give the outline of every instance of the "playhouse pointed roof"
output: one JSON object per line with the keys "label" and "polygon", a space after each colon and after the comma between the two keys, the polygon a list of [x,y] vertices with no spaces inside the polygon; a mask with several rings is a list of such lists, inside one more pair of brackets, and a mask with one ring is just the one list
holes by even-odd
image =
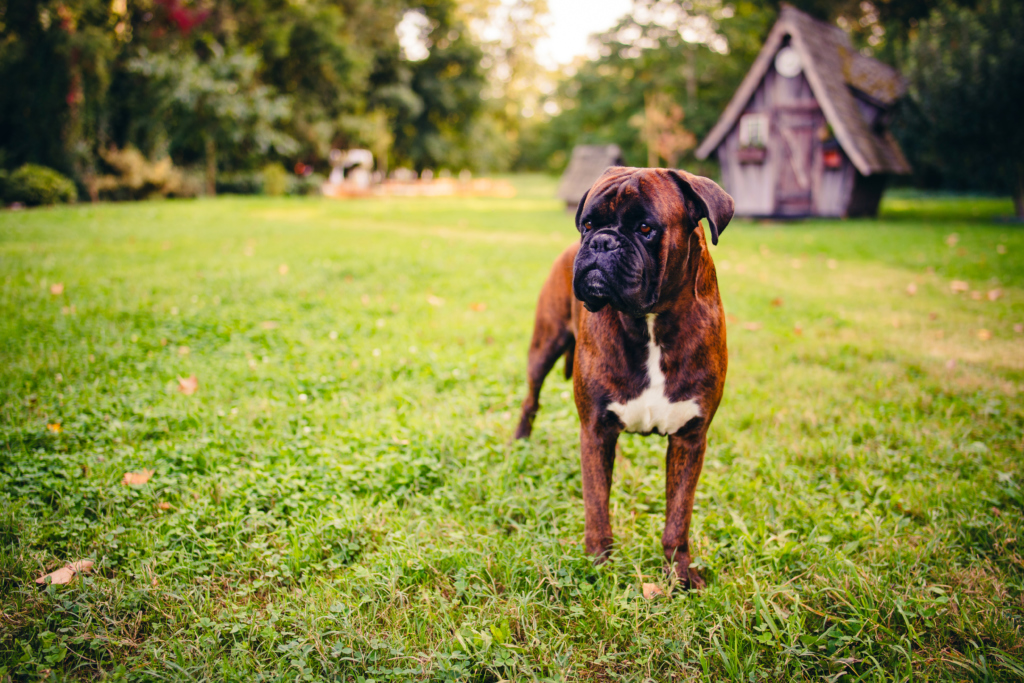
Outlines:
{"label": "playhouse pointed roof", "polygon": [[609,166],[622,165],[623,161],[620,148],[614,144],[605,145],[576,145],[572,151],[570,161],[562,176],[557,193],[558,197],[571,204],[576,204]]}
{"label": "playhouse pointed roof", "polygon": [[891,133],[869,123],[856,97],[884,108],[891,106],[905,92],[905,83],[897,71],[879,61],[861,54],[854,49],[846,33],[836,26],[818,20],[783,2],[779,17],[754,63],[711,132],[696,151],[697,159],[704,159],[719,146],[733,127],[770,67],[786,35],[791,37],[790,44],[800,55],[808,83],[840,145],[861,174],[889,173],[904,174],[910,172],[910,167]]}

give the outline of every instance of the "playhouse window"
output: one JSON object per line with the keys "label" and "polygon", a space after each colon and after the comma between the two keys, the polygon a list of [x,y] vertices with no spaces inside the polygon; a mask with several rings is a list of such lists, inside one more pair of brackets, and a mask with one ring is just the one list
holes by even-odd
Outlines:
{"label": "playhouse window", "polygon": [[763,148],[767,146],[768,131],[768,115],[761,113],[744,114],[740,119],[739,134],[740,148],[754,147],[757,148]]}

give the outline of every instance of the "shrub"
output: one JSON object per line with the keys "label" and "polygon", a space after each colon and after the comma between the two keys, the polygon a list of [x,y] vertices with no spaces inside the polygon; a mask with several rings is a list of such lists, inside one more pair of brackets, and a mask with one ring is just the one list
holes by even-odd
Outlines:
{"label": "shrub", "polygon": [[305,196],[321,194],[323,184],[326,182],[326,177],[318,173],[314,173],[308,176],[302,176],[296,177],[294,185],[290,189],[289,194],[303,195]]}
{"label": "shrub", "polygon": [[289,183],[288,173],[280,163],[267,164],[262,170],[263,182],[263,191],[266,195],[273,196],[282,196],[287,192]]}
{"label": "shrub", "polygon": [[218,173],[216,179],[216,194],[256,195],[264,191],[264,178],[259,172],[249,171],[240,171],[227,173]]}
{"label": "shrub", "polygon": [[33,164],[26,164],[9,175],[4,185],[4,201],[9,202],[20,202],[29,206],[54,204],[64,202],[74,202],[77,197],[77,190],[73,181],[53,169]]}
{"label": "shrub", "polygon": [[182,175],[179,169],[175,168],[170,157],[151,162],[138,150],[130,146],[120,150],[114,147],[100,153],[104,161],[117,172],[117,175],[103,175],[95,180],[95,188],[98,194],[110,199],[142,199],[158,196],[178,195],[181,193]]}

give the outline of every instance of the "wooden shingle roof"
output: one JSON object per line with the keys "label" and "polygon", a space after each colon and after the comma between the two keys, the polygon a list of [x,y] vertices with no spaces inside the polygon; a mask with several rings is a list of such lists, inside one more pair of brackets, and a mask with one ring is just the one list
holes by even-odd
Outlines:
{"label": "wooden shingle roof", "polygon": [[617,144],[606,145],[577,145],[573,149],[570,161],[562,176],[557,195],[569,204],[577,204],[594,183],[603,173],[610,166],[622,165],[621,151]]}
{"label": "wooden shingle roof", "polygon": [[786,36],[791,36],[790,44],[800,54],[804,73],[824,115],[844,151],[861,174],[890,173],[901,174],[910,173],[910,167],[891,133],[869,123],[857,101],[856,90],[868,101],[883,107],[890,107],[905,92],[905,83],[899,73],[890,67],[855,50],[846,34],[840,28],[817,20],[784,2],[779,16],[754,64],[739,87],[715,126],[696,151],[697,159],[705,159],[719,146],[733,127],[771,65]]}

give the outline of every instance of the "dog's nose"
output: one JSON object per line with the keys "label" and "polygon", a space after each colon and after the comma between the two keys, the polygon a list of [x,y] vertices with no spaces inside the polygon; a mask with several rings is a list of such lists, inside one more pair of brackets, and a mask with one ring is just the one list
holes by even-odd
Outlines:
{"label": "dog's nose", "polygon": [[594,236],[591,241],[591,248],[594,252],[601,253],[611,252],[619,249],[620,245],[616,236],[609,233],[601,233]]}

